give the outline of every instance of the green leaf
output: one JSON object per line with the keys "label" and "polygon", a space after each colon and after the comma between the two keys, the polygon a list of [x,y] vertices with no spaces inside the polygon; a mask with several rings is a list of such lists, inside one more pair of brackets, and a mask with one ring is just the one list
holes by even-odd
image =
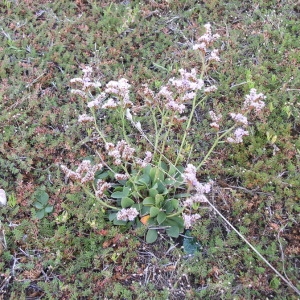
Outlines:
{"label": "green leaf", "polygon": [[166,214],[162,211],[160,211],[157,216],[157,220],[158,224],[160,224],[165,221],[166,217]]}
{"label": "green leaf", "polygon": [[164,174],[159,168],[155,167],[153,167],[150,171],[149,175],[151,179],[153,184],[154,184],[158,181],[163,181],[164,179]]}
{"label": "green leaf", "polygon": [[39,210],[37,211],[36,212],[36,216],[39,220],[40,219],[44,218],[45,214],[45,211],[43,210]]}
{"label": "green leaf", "polygon": [[163,204],[165,200],[163,195],[159,194],[158,193],[155,197],[155,205],[158,207],[162,207]]}
{"label": "green leaf", "polygon": [[112,177],[112,172],[110,171],[101,172],[103,171],[97,171],[95,175],[95,179],[107,179],[108,177]]}
{"label": "green leaf", "polygon": [[170,167],[168,171],[168,174],[173,177],[174,177],[174,176],[178,171],[178,170],[175,166],[171,165],[170,166]]}
{"label": "green leaf", "polygon": [[151,180],[150,176],[148,174],[144,174],[138,178],[137,183],[137,184],[146,185],[150,184]]}
{"label": "green leaf", "polygon": [[141,210],[141,215],[151,214],[150,213],[150,206],[143,206]]}
{"label": "green leaf", "polygon": [[37,201],[38,202],[36,202],[32,205],[35,205],[33,206],[40,210],[44,208],[44,205]]}
{"label": "green leaf", "polygon": [[53,206],[48,206],[46,207],[45,208],[45,212],[47,213],[51,213],[53,210]]}
{"label": "green leaf", "polygon": [[168,193],[168,189],[167,191],[165,184],[161,181],[160,181],[157,183],[158,185],[157,189],[160,194],[164,194]]}
{"label": "green leaf", "polygon": [[150,210],[150,217],[156,217],[160,211],[160,209],[156,207],[151,207]]}
{"label": "green leaf", "polygon": [[166,234],[167,232],[168,236],[176,238],[179,236],[180,231],[178,226],[175,225],[171,226],[172,227],[166,229]]}
{"label": "green leaf", "polygon": [[164,208],[168,214],[177,209],[178,209],[179,203],[179,201],[175,199],[169,199],[164,206]]}
{"label": "green leaf", "polygon": [[170,178],[166,178],[164,182],[166,185],[174,185],[176,181],[175,180]]}
{"label": "green leaf", "polygon": [[149,175],[153,184],[154,183],[156,182],[156,171],[157,169],[153,167],[153,168],[150,169],[149,174]]}
{"label": "green leaf", "polygon": [[147,206],[151,206],[155,205],[155,199],[151,197],[146,197],[143,201],[143,205]]}
{"label": "green leaf", "polygon": [[[151,197],[155,197],[158,193],[157,189],[155,187],[151,187],[153,188],[149,189],[149,196]],[[156,185],[155,185],[156,187],[158,186]]]}
{"label": "green leaf", "polygon": [[158,236],[158,235],[157,231],[153,229],[149,229],[146,235],[146,242],[148,243],[152,243],[156,241]]}
{"label": "green leaf", "polygon": [[140,203],[134,203],[134,204],[130,206],[133,208],[135,208],[139,211],[141,211],[143,207],[144,206]]}
{"label": "green leaf", "polygon": [[178,225],[178,226],[180,230],[180,232],[183,232],[184,228],[184,222],[182,217],[176,216],[174,217],[173,217],[168,220],[173,221]]}
{"label": "green leaf", "polygon": [[118,220],[116,217],[113,221],[113,224],[116,225],[126,225],[127,221]]}
{"label": "green leaf", "polygon": [[149,163],[143,170],[143,173],[149,175],[150,174],[151,166]]}
{"label": "green leaf", "polygon": [[124,208],[131,207],[135,202],[131,199],[127,197],[125,197],[121,199],[121,207]]}
{"label": "green leaf", "polygon": [[116,217],[117,213],[113,212],[115,213],[110,213],[109,216],[109,221],[113,221]]}
{"label": "green leaf", "polygon": [[37,197],[38,202],[42,203],[44,206],[48,203],[49,197],[49,196],[45,191],[41,191],[37,194],[36,198]]}
{"label": "green leaf", "polygon": [[166,172],[168,172],[169,168],[167,164],[163,161],[161,162],[159,167],[165,171]]}
{"label": "green leaf", "polygon": [[123,198],[128,196],[130,192],[130,189],[128,187],[124,187],[122,191],[117,191],[111,194],[111,197],[113,198],[120,199],[118,198]]}

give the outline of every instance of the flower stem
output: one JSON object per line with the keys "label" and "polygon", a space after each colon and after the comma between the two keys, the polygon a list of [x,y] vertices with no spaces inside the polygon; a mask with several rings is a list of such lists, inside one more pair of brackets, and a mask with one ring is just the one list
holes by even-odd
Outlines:
{"label": "flower stem", "polygon": [[112,206],[106,203],[97,197],[92,193],[88,190],[88,188],[82,185],[82,187],[86,194],[92,197],[93,198],[94,198],[103,206],[107,208],[109,208],[115,210],[120,210],[120,208]]}
{"label": "flower stem", "polygon": [[217,137],[217,138],[212,146],[209,150],[206,155],[202,160],[201,162],[196,169],[197,169],[197,172],[206,161],[209,157],[212,152],[218,144],[221,139],[226,135],[232,131],[236,126],[235,124],[234,126],[233,126],[224,132],[224,133]]}

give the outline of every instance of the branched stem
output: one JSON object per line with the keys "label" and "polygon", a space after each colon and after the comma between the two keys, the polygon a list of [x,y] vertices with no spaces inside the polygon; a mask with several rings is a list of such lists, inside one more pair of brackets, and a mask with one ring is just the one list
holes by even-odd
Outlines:
{"label": "branched stem", "polygon": [[202,160],[201,162],[196,169],[197,169],[197,172],[201,167],[206,161],[209,157],[212,152],[218,144],[221,139],[222,141],[222,138],[231,132],[236,126],[235,124],[234,126],[233,126],[224,132],[224,133],[217,137],[214,143],[209,150],[206,155]]}
{"label": "branched stem", "polygon": [[97,197],[96,198],[95,194],[91,193],[88,188],[83,185],[81,185],[81,186],[87,195],[91,196],[91,197],[96,199],[100,204],[107,208],[109,208],[115,210],[119,210],[122,208],[115,207],[108,204]]}
{"label": "branched stem", "polygon": [[274,267],[267,261],[251,243],[234,227],[222,214],[208,199],[207,201],[209,204],[213,209],[225,222],[248,246],[256,253],[258,257],[274,271],[283,281],[299,295],[300,295],[300,291],[298,290],[296,286],[295,286],[287,279]]}

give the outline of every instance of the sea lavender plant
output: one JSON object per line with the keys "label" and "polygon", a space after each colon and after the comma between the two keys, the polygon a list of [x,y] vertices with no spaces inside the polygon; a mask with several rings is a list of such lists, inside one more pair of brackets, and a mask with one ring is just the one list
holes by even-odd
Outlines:
{"label": "sea lavender plant", "polygon": [[[247,115],[253,117],[264,108],[264,94],[257,94],[256,89],[251,90],[239,112],[231,112],[230,116],[234,123],[232,127],[221,131],[222,121],[227,117],[210,110],[209,115],[212,121],[210,125],[216,130],[215,140],[208,152],[197,167],[190,164],[183,165],[183,150],[186,144],[187,136],[197,107],[204,104],[208,94],[213,92],[218,88],[214,85],[206,86],[204,78],[211,64],[221,61],[218,49],[210,50],[213,43],[219,38],[219,34],[212,34],[211,24],[205,24],[206,31],[192,47],[201,58],[201,68],[198,72],[196,68],[190,70],[180,69],[178,78],[172,78],[156,92],[145,84],[140,92],[145,102],[137,105],[130,100],[130,85],[125,78],[109,82],[104,86],[92,79],[92,68],[88,66],[84,69],[82,78],[71,79],[71,84],[77,85],[71,92],[77,95],[85,101],[88,112],[79,116],[78,122],[83,125],[88,124],[93,127],[98,136],[96,152],[99,162],[94,164],[88,160],[84,160],[74,172],[65,166],[60,166],[67,178],[79,183],[88,195],[95,198],[107,212],[109,218],[115,225],[130,226],[146,226],[148,230],[146,237],[147,242],[154,242],[157,237],[157,231],[162,230],[172,237],[176,237],[186,229],[190,228],[200,219],[199,208],[202,202],[207,202],[211,188],[212,182],[200,183],[197,178],[197,171],[206,161],[216,146],[222,142],[235,143],[242,143],[244,136],[250,135],[246,129],[249,125]],[[121,120],[122,127],[121,136],[116,129],[117,142],[110,141],[103,131],[98,115],[100,114],[113,113]],[[172,137],[172,130],[176,125],[181,131],[181,139],[172,141],[177,150],[176,158],[172,159],[165,154],[166,141]],[[148,147],[143,154],[139,151],[137,145],[133,146],[129,138],[128,125],[130,125],[146,140]],[[142,123],[135,112],[151,114],[146,123]],[[96,176],[107,170],[111,171],[112,177]],[[150,126],[154,128],[153,133],[146,130]]]}

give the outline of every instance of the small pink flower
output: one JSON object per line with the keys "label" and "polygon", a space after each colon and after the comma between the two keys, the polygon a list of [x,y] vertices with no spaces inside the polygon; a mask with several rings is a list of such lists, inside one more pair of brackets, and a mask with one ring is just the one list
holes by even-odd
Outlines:
{"label": "small pink flower", "polygon": [[247,117],[246,117],[243,115],[239,113],[238,114],[232,113],[230,113],[230,115],[234,121],[243,125],[247,126],[248,124],[248,122]]}
{"label": "small pink flower", "polygon": [[182,214],[184,221],[184,227],[187,229],[191,228],[196,222],[197,220],[201,218],[202,217],[198,214],[186,215],[188,214]]}
{"label": "small pink flower", "polygon": [[261,93],[257,94],[257,93],[256,89],[252,88],[250,91],[249,95],[246,95],[243,109],[246,110],[254,110],[258,113],[259,112],[265,107],[265,103],[261,100],[267,98]]}
{"label": "small pink flower", "polygon": [[96,191],[95,193],[96,197],[100,198],[104,196],[104,192],[108,190],[111,186],[111,184],[106,182],[103,180],[98,180],[96,186]]}
{"label": "small pink flower", "polygon": [[217,49],[213,49],[215,50],[212,50],[210,55],[208,59],[210,61],[214,61],[219,62],[220,60],[220,58],[218,54],[219,50]]}
{"label": "small pink flower", "polygon": [[129,209],[122,208],[117,214],[117,220],[128,221],[133,221],[139,214],[139,213],[136,208],[127,208]]}
{"label": "small pink flower", "polygon": [[113,100],[115,99],[109,98],[106,103],[102,105],[103,110],[104,109],[111,108],[115,108],[119,105]]}
{"label": "small pink flower", "polygon": [[213,92],[217,90],[217,87],[214,85],[207,87],[204,89],[204,92],[208,94],[209,93]]}
{"label": "small pink flower", "polygon": [[172,100],[173,101],[170,101],[165,104],[166,108],[172,110],[170,111],[179,112],[180,114],[184,112],[185,106],[184,104],[179,104]]}
{"label": "small pink flower", "polygon": [[85,114],[81,115],[79,115],[78,122],[81,123],[93,122],[94,120],[94,118]]}
{"label": "small pink flower", "polygon": [[227,140],[229,143],[237,143],[235,144],[241,143],[243,142],[243,138],[244,136],[248,136],[249,134],[250,133],[242,128],[238,128],[234,131],[233,136],[234,137],[228,137]]}
{"label": "small pink flower", "polygon": [[222,116],[221,114],[216,115],[215,112],[211,111],[209,111],[209,114],[213,122],[209,124],[211,125],[210,126],[214,128],[219,129],[220,125],[219,124],[220,120],[221,122]]}
{"label": "small pink flower", "polygon": [[116,173],[114,176],[116,180],[127,180],[129,177],[130,176],[126,174],[122,174]]}
{"label": "small pink flower", "polygon": [[188,164],[184,171],[184,172],[182,176],[184,180],[189,186],[194,187],[199,183],[196,177],[196,167],[191,164]]}

